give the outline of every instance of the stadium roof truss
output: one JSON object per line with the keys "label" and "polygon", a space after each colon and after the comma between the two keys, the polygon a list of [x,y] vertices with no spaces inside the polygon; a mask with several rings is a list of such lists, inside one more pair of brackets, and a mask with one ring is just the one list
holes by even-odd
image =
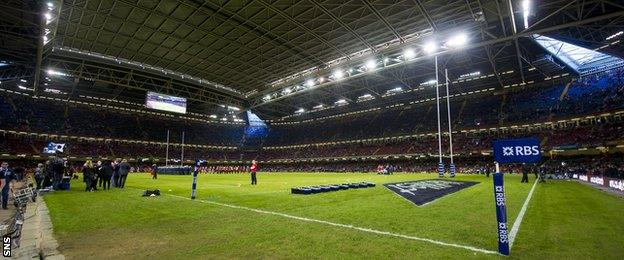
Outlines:
{"label": "stadium roof truss", "polygon": [[[432,56],[423,52],[422,47],[431,39],[441,43],[453,35],[464,33],[470,40],[462,49],[441,49],[437,54],[441,67],[448,68],[454,91],[467,91],[521,83],[551,76],[532,65],[532,61],[546,52],[530,38],[535,34],[561,39],[572,39],[579,46],[622,57],[624,52],[618,36],[608,38],[622,29],[624,21],[624,7],[620,0],[558,0],[540,1],[528,14],[529,23],[526,29],[522,22],[524,13],[518,0],[407,0],[388,1],[376,0],[259,0],[255,1],[229,0],[213,1],[199,0],[158,1],[122,0],[5,0],[0,9],[0,62],[10,65],[0,67],[1,86],[26,77],[37,92],[46,83],[76,96],[85,95],[141,100],[147,90],[187,97],[190,111],[206,113],[223,105],[252,108],[262,117],[273,119],[289,116],[301,108],[309,109],[320,104],[331,105],[342,99],[343,109],[358,109],[391,101],[416,99],[433,91],[426,83],[435,78]],[[373,57],[378,61],[373,72],[361,68]],[[477,73],[476,78],[459,82],[462,76]],[[370,101],[357,103],[359,96],[372,96]],[[412,47],[414,57],[406,58],[404,51]],[[48,70],[58,70],[58,78],[47,75]],[[332,77],[336,70],[342,70],[344,77]],[[304,87],[310,78],[315,81],[312,87]]]}

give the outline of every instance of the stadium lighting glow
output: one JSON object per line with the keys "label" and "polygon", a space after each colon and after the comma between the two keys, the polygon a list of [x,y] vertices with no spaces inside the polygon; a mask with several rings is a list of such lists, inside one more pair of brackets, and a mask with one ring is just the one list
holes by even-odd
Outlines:
{"label": "stadium lighting glow", "polygon": [[524,24],[524,28],[527,29],[529,27],[528,22],[528,17],[530,13],[530,0],[523,0],[522,3],[522,7]]}
{"label": "stadium lighting glow", "polygon": [[452,37],[448,40],[447,45],[448,46],[452,48],[458,48],[463,46],[467,44],[468,40],[468,38],[466,34],[464,33],[460,33]]}
{"label": "stadium lighting glow", "polygon": [[414,50],[410,48],[405,50],[404,49],[403,56],[404,54],[404,59],[407,60],[412,59],[416,57],[416,54]]}
{"label": "stadium lighting glow", "polygon": [[314,80],[312,79],[308,79],[306,82],[306,86],[309,87],[310,87],[314,86]]}
{"label": "stadium lighting glow", "polygon": [[291,93],[291,89],[289,88],[285,88],[283,91],[284,94],[290,94]]}
{"label": "stadium lighting glow", "polygon": [[54,4],[51,2],[47,2],[47,6],[50,7],[54,7]]}
{"label": "stadium lighting glow", "polygon": [[323,83],[325,79],[323,78],[325,77],[321,77],[318,79],[319,83]]}
{"label": "stadium lighting glow", "polygon": [[420,84],[420,86],[433,86],[437,84],[435,83],[437,83],[435,79],[431,79],[433,80],[429,80]]}
{"label": "stadium lighting glow", "polygon": [[20,79],[20,82],[26,83],[28,81],[24,79]]}
{"label": "stadium lighting glow", "polygon": [[21,85],[18,85],[18,87],[20,90],[33,91],[34,91],[34,89],[25,87]]}
{"label": "stadium lighting glow", "polygon": [[371,70],[376,68],[377,66],[377,61],[373,59],[369,60],[368,60],[365,65],[366,69]]}
{"label": "stadium lighting glow", "polygon": [[300,114],[305,112],[305,109],[303,108],[301,108],[297,110],[296,109],[295,113]]}
{"label": "stadium lighting glow", "polygon": [[215,119],[218,118],[216,117],[218,116],[213,114],[208,117]]}
{"label": "stadium lighting glow", "polygon": [[266,101],[267,101],[271,99],[271,96],[270,95],[266,95],[262,98]]}
{"label": "stadium lighting glow", "polygon": [[620,31],[611,35],[606,38],[607,41],[615,38],[623,34],[624,34],[624,31]]}
{"label": "stadium lighting glow", "polygon": [[46,88],[45,90],[44,88],[44,92],[48,93],[57,94],[67,94],[59,90],[50,88]]}
{"label": "stadium lighting glow", "polygon": [[313,109],[320,109],[324,107],[323,104],[319,104],[319,105],[313,107]]}
{"label": "stadium lighting glow", "polygon": [[481,72],[479,71],[475,71],[477,72],[474,72],[463,74],[459,76],[460,79],[467,78],[477,77],[481,75]]}
{"label": "stadium lighting glow", "polygon": [[47,72],[50,76],[51,75],[68,76],[69,75],[62,72],[57,71],[50,69],[48,69]]}
{"label": "stadium lighting glow", "polygon": [[334,103],[338,105],[343,105],[348,103],[345,99],[341,99],[337,101]]}
{"label": "stadium lighting glow", "polygon": [[335,71],[334,70],[333,75],[334,79],[340,79],[344,77],[344,72],[341,70],[339,69]]}
{"label": "stadium lighting glow", "polygon": [[423,49],[427,54],[431,54],[437,51],[438,47],[436,43],[432,41],[425,43],[424,47],[423,45]]}

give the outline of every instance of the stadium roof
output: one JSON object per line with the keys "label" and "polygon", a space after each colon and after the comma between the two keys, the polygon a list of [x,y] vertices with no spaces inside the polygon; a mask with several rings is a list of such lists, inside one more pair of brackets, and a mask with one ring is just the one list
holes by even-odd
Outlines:
{"label": "stadium roof", "polygon": [[[624,7],[620,1],[582,1],[554,0],[534,2],[526,13],[518,1],[474,0],[333,1],[307,0],[285,1],[210,1],[68,0],[64,1],[6,0],[0,9],[0,62],[11,65],[0,67],[0,79],[5,85],[12,80],[26,78],[39,93],[44,83],[61,89],[72,98],[85,95],[140,102],[148,90],[189,98],[189,111],[211,113],[223,104],[241,107],[252,107],[262,118],[279,118],[291,115],[300,109],[309,110],[320,104],[333,105],[340,100],[342,109],[361,109],[367,102],[356,102],[360,96],[372,95],[372,103],[386,102],[383,96],[393,89],[406,90],[404,97],[412,99],[429,90],[422,84],[434,78],[433,59],[421,50],[432,39],[441,44],[459,33],[465,33],[468,45],[458,50],[439,49],[440,64],[448,70],[452,79],[475,72],[491,76],[464,87],[480,89],[530,81],[534,78],[547,77],[549,73],[533,67],[532,62],[546,52],[529,38],[536,33],[550,37],[559,36],[577,41],[577,45],[621,57],[624,52],[618,36],[609,39],[623,27]],[[375,70],[358,72],[370,59],[376,59]],[[63,76],[46,78],[49,70],[59,71]],[[522,25],[525,13],[529,22],[527,28]],[[403,54],[409,47],[411,60]],[[311,79],[313,88],[303,88]],[[338,69],[340,77],[333,77]]]}
{"label": "stadium roof", "polygon": [[622,65],[623,60],[620,58],[593,50],[585,48],[569,43],[545,36],[541,35],[534,35],[533,37],[535,41],[570,67],[576,71],[579,72],[586,70],[590,67],[598,63],[612,63]]}

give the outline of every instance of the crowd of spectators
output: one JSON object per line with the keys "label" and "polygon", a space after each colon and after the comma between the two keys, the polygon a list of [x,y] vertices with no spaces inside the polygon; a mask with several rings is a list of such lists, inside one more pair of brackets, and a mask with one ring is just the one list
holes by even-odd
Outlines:
{"label": "crowd of spectators", "polygon": [[[171,159],[249,160],[256,159],[263,160],[317,158],[336,158],[358,156],[376,156],[406,154],[437,154],[437,136],[433,135],[405,138],[384,138],[392,136],[434,132],[436,126],[435,122],[436,112],[434,103],[430,102],[399,109],[390,109],[352,115],[345,118],[333,118],[298,124],[272,126],[265,146],[283,146],[297,144],[311,144],[304,147],[276,149],[264,149],[250,152],[237,149],[202,148],[191,146],[184,147],[184,158],[180,157],[183,148],[178,145],[166,146],[162,144],[146,143],[133,143],[110,140],[105,141],[83,138],[59,141],[67,143],[66,155],[92,157],[164,158],[167,150]],[[242,140],[245,125],[210,123],[173,117],[167,117],[116,110],[97,109],[88,105],[40,99],[19,95],[0,94],[0,129],[28,131],[51,134],[60,134],[164,142],[168,130],[172,131],[171,142],[180,143],[179,134],[184,131],[186,136],[185,142],[192,144],[237,146]],[[497,95],[485,94],[481,96],[451,99],[455,130],[485,128],[502,123],[520,123],[592,114],[624,108],[624,72],[620,69],[601,74],[596,74],[578,79],[566,86],[558,85],[542,88],[530,88],[520,91]],[[493,139],[527,136],[540,137],[544,149],[608,146],[614,141],[621,141],[624,135],[624,121],[619,117],[608,121],[517,129],[513,131],[494,130],[458,133],[453,136],[455,152],[461,154],[479,153],[489,149]],[[0,153],[39,155],[46,143],[50,141],[47,137],[4,133],[0,139]],[[362,141],[357,143],[316,145],[311,143],[354,139],[383,138],[375,141]],[[448,150],[448,143],[443,141],[443,150]]]}
{"label": "crowd of spectators", "polygon": [[238,145],[243,137],[244,124],[209,123],[195,120],[189,120],[176,117],[169,117],[111,109],[104,109],[83,104],[77,104],[46,99],[35,99],[29,96],[13,95],[2,92],[0,96],[0,129],[15,130],[48,134],[71,135],[91,137],[101,137],[164,142],[167,138],[167,133],[169,129],[171,142],[181,142],[182,131],[185,135],[185,142],[199,144],[224,145]]}

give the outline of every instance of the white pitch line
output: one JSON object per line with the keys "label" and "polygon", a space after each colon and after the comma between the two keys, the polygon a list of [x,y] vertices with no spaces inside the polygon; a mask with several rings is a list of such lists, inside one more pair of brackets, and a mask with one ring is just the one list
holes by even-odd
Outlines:
{"label": "white pitch line", "polygon": [[[195,199],[194,201],[237,209],[245,210],[263,214],[279,216],[292,219],[329,225],[339,227],[357,230],[359,231],[402,238],[412,240],[426,242],[438,245],[458,248],[486,254],[499,254],[498,252],[466,245],[462,245],[440,241],[431,239],[412,236],[366,228],[320,220],[296,216],[282,213],[263,210],[241,206],[215,202]],[[189,200],[193,201],[189,198],[176,195],[164,194],[170,196]]]}
{"label": "white pitch line", "polygon": [[509,249],[511,250],[512,247],[515,239],[520,227],[520,225],[522,221],[528,207],[528,205],[531,199],[536,186],[538,182],[538,179],[536,179],[522,207],[520,212],[516,218],[509,234]]}

